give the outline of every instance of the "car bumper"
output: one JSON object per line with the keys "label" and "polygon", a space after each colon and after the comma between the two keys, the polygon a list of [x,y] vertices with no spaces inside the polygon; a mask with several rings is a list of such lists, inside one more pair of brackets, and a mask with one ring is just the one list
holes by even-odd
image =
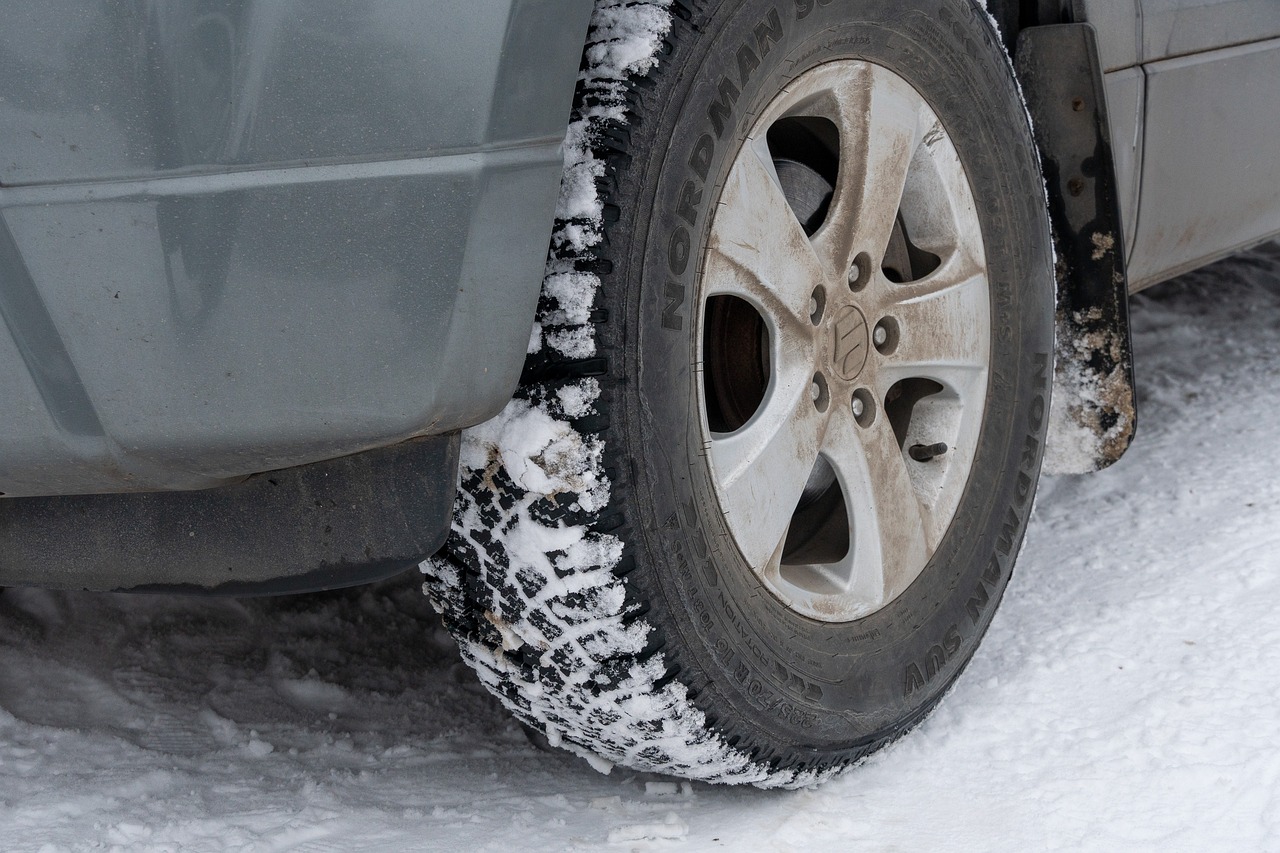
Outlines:
{"label": "car bumper", "polygon": [[449,0],[410,4],[382,0],[367,4],[229,3],[214,19],[168,3],[108,5],[82,2],[97,31],[121,35],[99,51],[75,53],[75,26],[32,3],[7,20],[0,42],[33,65],[4,81],[0,128],[0,308],[8,333],[0,344],[0,493],[19,496],[202,489],[234,483],[252,474],[313,463],[474,425],[501,409],[518,380],[536,302],[562,167],[561,142],[591,3]]}

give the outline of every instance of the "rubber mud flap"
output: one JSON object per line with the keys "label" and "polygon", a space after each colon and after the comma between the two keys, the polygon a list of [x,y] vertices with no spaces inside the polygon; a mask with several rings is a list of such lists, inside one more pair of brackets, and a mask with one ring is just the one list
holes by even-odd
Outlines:
{"label": "rubber mud flap", "polygon": [[1114,465],[1131,445],[1137,429],[1137,402],[1129,317],[1128,281],[1125,266],[1125,243],[1117,193],[1102,72],[1093,27],[1086,23],[1032,27],[1019,34],[1017,58],[1018,74],[1033,122],[1044,172],[1055,243],[1057,285],[1055,395],[1045,467],[1049,474],[1084,474]]}

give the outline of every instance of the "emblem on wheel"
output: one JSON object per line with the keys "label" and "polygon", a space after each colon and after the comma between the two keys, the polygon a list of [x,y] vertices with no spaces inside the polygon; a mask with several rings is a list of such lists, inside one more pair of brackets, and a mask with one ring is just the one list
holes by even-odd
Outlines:
{"label": "emblem on wheel", "polygon": [[845,381],[854,381],[859,375],[865,366],[869,349],[869,327],[866,319],[859,309],[850,305],[843,308],[835,317],[832,330],[833,338],[833,362],[836,373]]}

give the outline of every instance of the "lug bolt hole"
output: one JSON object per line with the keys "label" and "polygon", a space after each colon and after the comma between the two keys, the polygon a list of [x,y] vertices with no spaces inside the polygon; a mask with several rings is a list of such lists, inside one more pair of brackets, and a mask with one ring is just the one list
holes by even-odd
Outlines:
{"label": "lug bolt hole", "polygon": [[858,254],[851,265],[848,274],[848,285],[851,291],[858,292],[864,289],[870,280],[873,267],[872,261],[867,253],[863,252]]}
{"label": "lug bolt hole", "polygon": [[851,403],[851,412],[860,427],[868,427],[874,423],[876,416],[876,406],[875,399],[869,389],[861,388],[854,391]]}
{"label": "lug bolt hole", "polygon": [[824,315],[826,299],[825,290],[821,287],[816,287],[813,292],[809,304],[809,308],[811,323],[816,326],[820,323]]}
{"label": "lug bolt hole", "polygon": [[900,338],[900,331],[897,321],[891,317],[885,317],[878,322],[872,331],[872,341],[875,348],[881,355],[889,355],[896,351]]}
{"label": "lug bolt hole", "polygon": [[827,382],[825,378],[821,373],[816,373],[813,378],[810,391],[812,399],[816,409],[820,412],[826,412],[829,406],[830,400],[830,394]]}

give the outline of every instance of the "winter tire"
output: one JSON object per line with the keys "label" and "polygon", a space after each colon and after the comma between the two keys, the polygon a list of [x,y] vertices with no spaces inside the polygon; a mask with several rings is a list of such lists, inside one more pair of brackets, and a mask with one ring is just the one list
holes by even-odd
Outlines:
{"label": "winter tire", "polygon": [[[744,0],[740,2],[677,2],[654,66],[624,82],[591,77],[591,47],[574,125],[598,164],[599,239],[574,241],[584,224],[563,209],[540,311],[539,344],[518,397],[500,419],[467,437],[456,525],[445,556],[425,565],[429,591],[480,677],[527,724],[591,760],[717,781],[795,787],[851,764],[910,729],[938,702],[975,651],[1007,583],[1027,524],[1040,466],[1051,374],[1053,283],[1045,203],[1032,137],[1010,65],[986,12],[966,0]],[[598,12],[592,45],[608,42]]]}

